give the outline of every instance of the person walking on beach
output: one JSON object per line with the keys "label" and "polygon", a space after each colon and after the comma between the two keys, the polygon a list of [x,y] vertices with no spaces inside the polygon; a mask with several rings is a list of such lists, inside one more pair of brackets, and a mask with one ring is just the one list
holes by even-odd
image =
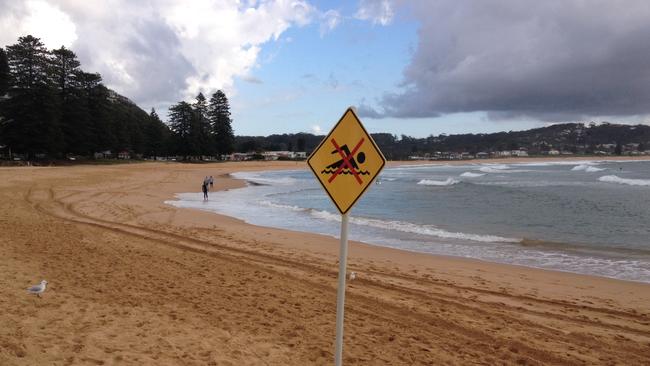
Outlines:
{"label": "person walking on beach", "polygon": [[213,184],[214,180],[213,176],[210,176],[209,179],[209,185],[211,191],[213,188]]}
{"label": "person walking on beach", "polygon": [[208,185],[207,181],[204,181],[202,185],[202,189],[204,201],[207,201],[208,199]]}

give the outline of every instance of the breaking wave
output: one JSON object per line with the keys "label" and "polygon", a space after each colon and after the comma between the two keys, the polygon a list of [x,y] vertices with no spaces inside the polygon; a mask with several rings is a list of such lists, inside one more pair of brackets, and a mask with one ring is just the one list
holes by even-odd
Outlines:
{"label": "breaking wave", "polygon": [[292,185],[296,183],[296,179],[290,177],[276,178],[262,177],[260,173],[248,172],[236,172],[229,175],[233,178],[243,180],[252,184],[261,185]]}
{"label": "breaking wave", "polygon": [[484,176],[485,174],[469,172],[465,172],[461,174],[460,173],[460,177],[473,178]]}
{"label": "breaking wave", "polygon": [[[516,243],[520,243],[521,239],[503,237],[492,235],[483,235],[446,231],[431,225],[420,225],[407,222],[397,221],[390,221],[358,217],[349,217],[350,223],[357,225],[417,234],[447,239],[456,239],[480,242],[487,242]],[[309,209],[311,215],[317,218],[329,221],[341,222],[341,215],[324,211]]]}
{"label": "breaking wave", "polygon": [[420,180],[417,184],[419,185],[436,186],[448,186],[456,184],[461,182],[458,180],[456,180],[450,177],[446,180],[442,181],[433,180],[425,179]]}
{"label": "breaking wave", "polygon": [[605,170],[605,168],[599,168],[592,166],[588,164],[582,164],[576,166],[571,169],[573,171],[577,171],[594,172],[599,172]]}
{"label": "breaking wave", "polygon": [[285,209],[292,211],[299,212],[304,212],[310,210],[308,209],[297,206],[291,205],[287,205],[275,203],[267,200],[266,200],[258,202],[260,205],[274,208]]}
{"label": "breaking wave", "polygon": [[518,173],[529,172],[532,170],[522,170],[512,169],[512,170],[505,166],[505,168],[501,166],[487,166],[479,168],[480,171],[486,173]]}
{"label": "breaking wave", "polygon": [[650,180],[639,179],[621,178],[615,175],[606,175],[597,179],[602,182],[622,184],[626,185],[637,186],[650,186]]}

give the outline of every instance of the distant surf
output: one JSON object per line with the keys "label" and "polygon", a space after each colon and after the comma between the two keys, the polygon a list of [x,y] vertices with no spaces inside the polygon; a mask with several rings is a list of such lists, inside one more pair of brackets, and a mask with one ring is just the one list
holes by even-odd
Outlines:
{"label": "distant surf", "polygon": [[474,178],[480,177],[485,175],[485,174],[469,172],[465,172],[459,175],[461,176],[459,177]]}
{"label": "distant surf", "polygon": [[607,175],[599,178],[598,180],[602,182],[622,184],[626,185],[635,186],[650,186],[650,180],[642,179],[638,179],[622,178],[615,175]]}
{"label": "distant surf", "polygon": [[479,168],[479,171],[486,173],[495,173],[500,174],[504,173],[508,174],[517,173],[521,173],[530,172],[530,170],[518,169],[511,169],[510,170],[508,166],[487,166]]}
{"label": "distant surf", "polygon": [[460,183],[460,181],[454,179],[450,177],[450,178],[447,179],[443,181],[436,180],[424,179],[421,180],[416,184],[420,185],[435,186],[448,186]]}
{"label": "distant surf", "polygon": [[573,171],[583,171],[591,173],[592,172],[598,172],[603,171],[606,169],[604,168],[599,168],[592,166],[588,164],[582,164],[576,166],[571,169]]}

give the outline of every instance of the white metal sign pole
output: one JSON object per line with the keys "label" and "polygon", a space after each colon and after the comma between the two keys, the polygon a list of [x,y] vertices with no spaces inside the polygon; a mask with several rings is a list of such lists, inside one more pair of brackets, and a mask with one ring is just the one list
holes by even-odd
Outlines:
{"label": "white metal sign pole", "polygon": [[339,265],[338,285],[337,294],[336,332],[335,351],[335,366],[342,366],[342,361],[343,335],[344,315],[345,290],[346,278],[346,270],[348,246],[348,213],[342,215],[341,227]]}

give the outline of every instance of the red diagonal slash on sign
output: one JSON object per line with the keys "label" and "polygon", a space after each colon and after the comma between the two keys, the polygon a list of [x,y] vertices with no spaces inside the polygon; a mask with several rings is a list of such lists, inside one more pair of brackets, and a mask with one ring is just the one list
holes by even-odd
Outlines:
{"label": "red diagonal slash on sign", "polygon": [[355,170],[350,161],[351,158],[353,157],[364,142],[365,138],[361,138],[361,139],[350,153],[350,155],[346,155],[341,149],[337,142],[332,138],[331,142],[342,158],[342,163],[332,177],[327,181],[330,183],[340,174],[346,166],[355,177],[360,186],[363,182],[359,176],[359,173]]}

